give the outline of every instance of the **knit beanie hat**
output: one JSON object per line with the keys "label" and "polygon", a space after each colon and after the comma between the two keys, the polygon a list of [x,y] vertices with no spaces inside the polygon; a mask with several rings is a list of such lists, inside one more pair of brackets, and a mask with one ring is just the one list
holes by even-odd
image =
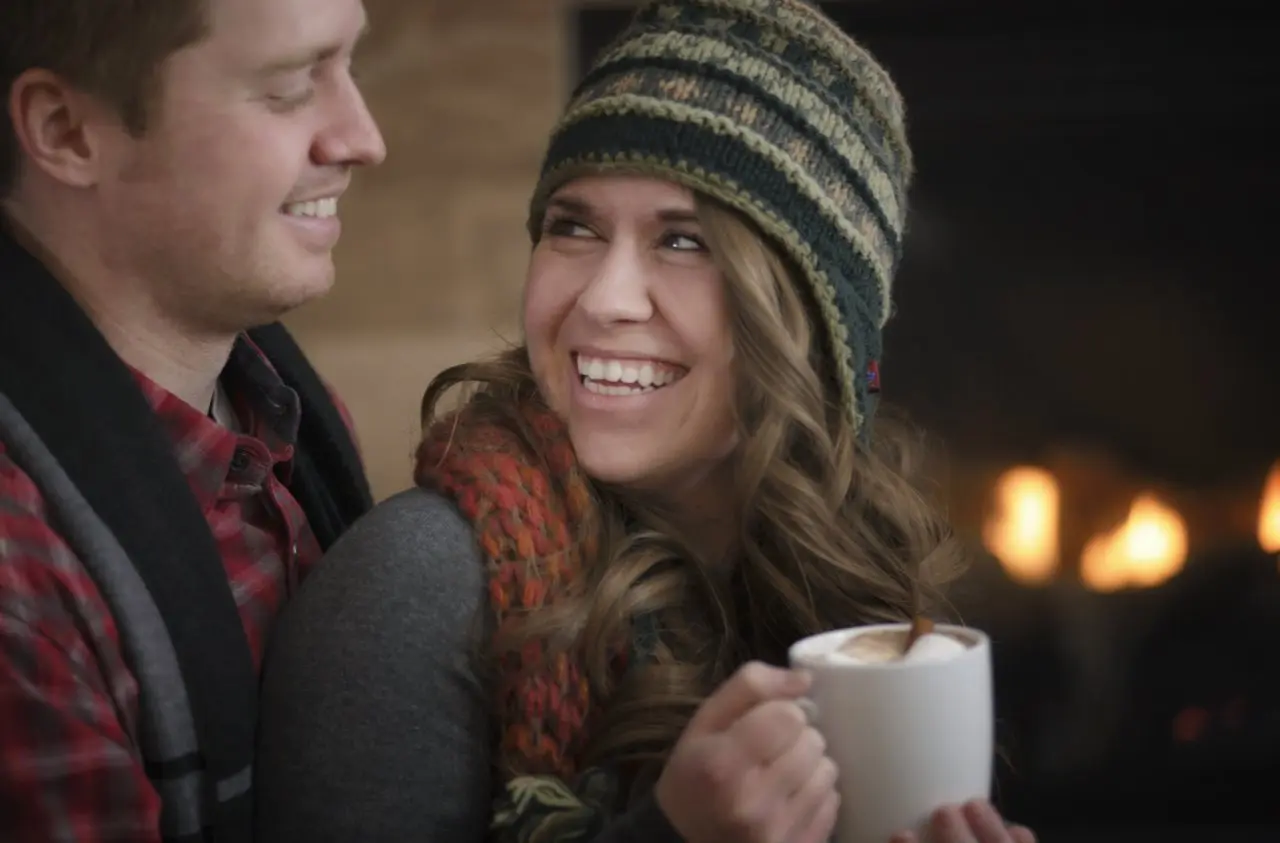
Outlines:
{"label": "knit beanie hat", "polygon": [[602,54],[578,86],[553,134],[531,205],[529,232],[538,240],[549,196],[568,182],[583,175],[626,172],[670,180],[707,195],[747,216],[790,258],[807,282],[849,417],[865,439],[878,390],[883,326],[889,315],[892,282],[900,257],[912,163],[905,134],[903,102],[884,68],[807,0],[660,0],[643,6],[625,32]]}

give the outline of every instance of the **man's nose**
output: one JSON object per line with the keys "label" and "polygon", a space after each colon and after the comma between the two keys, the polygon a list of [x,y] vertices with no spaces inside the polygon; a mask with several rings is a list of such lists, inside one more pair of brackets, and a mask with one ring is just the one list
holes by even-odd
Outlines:
{"label": "man's nose", "polygon": [[342,90],[338,92],[331,125],[317,139],[313,153],[314,163],[323,166],[371,166],[379,164],[385,159],[387,150],[381,131],[369,110],[362,94],[351,80],[345,80]]}

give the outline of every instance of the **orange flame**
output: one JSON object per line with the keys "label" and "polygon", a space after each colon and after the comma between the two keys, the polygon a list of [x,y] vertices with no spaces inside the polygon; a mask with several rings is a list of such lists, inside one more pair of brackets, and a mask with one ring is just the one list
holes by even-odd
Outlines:
{"label": "orange flame", "polygon": [[1162,584],[1180,572],[1186,561],[1188,544],[1187,529],[1181,516],[1149,494],[1142,494],[1135,499],[1125,522],[1112,531],[1094,537],[1086,544],[1081,561],[1081,577],[1086,586],[1095,591],[1110,592],[1129,587],[1152,587]]}
{"label": "orange flame", "polygon": [[1258,542],[1266,553],[1280,553],[1280,460],[1273,467],[1267,478],[1262,495],[1258,519]]}
{"label": "orange flame", "polygon": [[985,546],[997,558],[1008,575],[1014,580],[1025,585],[1034,585],[1048,583],[1057,572],[1059,561],[1059,486],[1053,475],[1043,469],[1023,466],[1009,469],[996,482],[994,512],[984,525],[983,533]]}

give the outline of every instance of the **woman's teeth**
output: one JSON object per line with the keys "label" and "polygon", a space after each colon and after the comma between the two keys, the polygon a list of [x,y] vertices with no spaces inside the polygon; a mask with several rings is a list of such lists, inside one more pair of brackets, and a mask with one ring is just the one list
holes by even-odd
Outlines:
{"label": "woman's teeth", "polygon": [[588,390],[599,394],[620,396],[651,392],[675,382],[683,376],[683,371],[669,365],[654,361],[625,360],[590,357],[579,355],[576,361],[578,372],[584,385]]}

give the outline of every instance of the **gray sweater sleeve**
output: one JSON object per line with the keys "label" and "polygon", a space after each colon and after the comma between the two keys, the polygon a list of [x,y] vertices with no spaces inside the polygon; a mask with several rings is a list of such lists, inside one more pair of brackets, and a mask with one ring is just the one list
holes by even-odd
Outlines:
{"label": "gray sweater sleeve", "polygon": [[483,841],[490,811],[490,739],[485,697],[472,668],[485,590],[483,569],[469,524],[443,498],[413,488],[381,504],[349,530],[307,578],[275,627],[264,667],[256,793],[258,839],[266,841],[370,841]]}
{"label": "gray sweater sleeve", "polygon": [[[264,670],[256,798],[257,838],[266,842],[475,843],[485,840],[494,798],[489,703],[471,665],[480,645],[487,600],[483,565],[470,526],[447,500],[413,488],[379,505],[336,544],[289,604],[274,630]],[[680,843],[680,839],[650,798],[611,824],[593,843]]]}

